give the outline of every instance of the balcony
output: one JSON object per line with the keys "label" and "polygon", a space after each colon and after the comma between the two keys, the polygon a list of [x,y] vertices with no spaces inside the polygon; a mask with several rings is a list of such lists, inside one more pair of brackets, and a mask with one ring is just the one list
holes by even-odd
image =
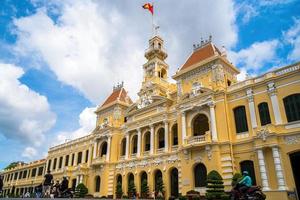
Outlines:
{"label": "balcony", "polygon": [[93,160],[92,164],[94,165],[98,165],[103,164],[106,162],[106,155],[101,156],[103,157],[98,157],[94,159]]}
{"label": "balcony", "polygon": [[119,159],[121,161],[125,160],[125,155],[121,155]]}
{"label": "balcony", "polygon": [[159,148],[161,149],[157,149],[156,153],[159,154],[161,154],[165,152],[165,148]]}
{"label": "balcony", "polygon": [[186,139],[186,143],[189,145],[194,145],[205,144],[211,142],[211,136],[210,131],[205,131],[207,132],[203,135],[197,136],[190,136],[190,137]]}
{"label": "balcony", "polygon": [[131,154],[130,158],[132,159],[136,159],[137,158],[137,154],[136,153],[132,153],[134,154]]}
{"label": "balcony", "polygon": [[150,155],[150,151],[144,151],[143,154],[144,157],[148,157]]}

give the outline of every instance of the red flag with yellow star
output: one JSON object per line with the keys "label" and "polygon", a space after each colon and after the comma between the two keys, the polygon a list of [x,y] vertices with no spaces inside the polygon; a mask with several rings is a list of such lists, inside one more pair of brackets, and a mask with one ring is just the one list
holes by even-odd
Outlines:
{"label": "red flag with yellow star", "polygon": [[149,10],[153,16],[154,11],[153,10],[153,5],[151,3],[147,3],[142,6],[145,10],[146,9]]}

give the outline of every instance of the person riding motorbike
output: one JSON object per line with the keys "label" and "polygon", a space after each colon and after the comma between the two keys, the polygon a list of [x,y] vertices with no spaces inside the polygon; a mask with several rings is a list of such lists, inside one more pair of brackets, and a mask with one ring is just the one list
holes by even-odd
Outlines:
{"label": "person riding motorbike", "polygon": [[238,182],[237,188],[243,193],[247,192],[247,191],[251,186],[252,188],[252,180],[247,171],[243,171],[243,175],[242,179]]}

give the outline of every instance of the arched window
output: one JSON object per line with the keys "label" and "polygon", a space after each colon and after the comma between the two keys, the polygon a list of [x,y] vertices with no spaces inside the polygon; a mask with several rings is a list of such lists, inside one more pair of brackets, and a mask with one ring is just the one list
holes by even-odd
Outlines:
{"label": "arched window", "polygon": [[284,103],[285,110],[288,123],[289,122],[296,121],[300,120],[300,94],[293,94],[288,96],[283,99]]}
{"label": "arched window", "polygon": [[164,136],[165,132],[164,128],[160,128],[158,131],[158,148],[164,148],[165,146]]}
{"label": "arched window", "polygon": [[204,164],[200,163],[198,164],[194,167],[194,179],[195,187],[205,187],[206,185],[207,174],[207,170]]}
{"label": "arched window", "polygon": [[177,123],[173,125],[171,130],[172,132],[172,144],[173,146],[178,145],[178,124]]}
{"label": "arched window", "polygon": [[171,196],[175,196],[173,197],[177,198],[179,193],[178,180],[178,172],[177,168],[173,168],[170,173],[170,181],[171,185],[170,183],[171,191]]}
{"label": "arched window", "polygon": [[103,157],[101,156],[106,155],[107,151],[107,142],[103,142],[101,146],[100,157]]}
{"label": "arched window", "polygon": [[252,184],[255,185],[256,185],[256,180],[254,166],[253,161],[249,160],[247,160],[240,162],[240,164],[241,174],[243,171],[247,171],[252,180]]}
{"label": "arched window", "polygon": [[236,130],[237,133],[247,132],[248,130],[247,120],[245,106],[239,106],[234,109],[234,114]]}
{"label": "arched window", "polygon": [[124,156],[126,152],[126,138],[123,138],[121,144],[121,156]]}
{"label": "arched window", "polygon": [[205,135],[205,132],[209,130],[209,126],[208,119],[204,114],[200,114],[196,116],[193,120],[193,135],[196,136]]}
{"label": "arched window", "polygon": [[144,135],[144,151],[149,151],[150,149],[150,132],[146,132]]}
{"label": "arched window", "polygon": [[155,178],[154,176],[155,180],[154,179],[155,183],[155,190],[158,194],[159,190],[158,192],[159,187],[158,189],[159,182],[163,182],[162,176],[162,172],[160,170],[156,170],[155,173]]}
{"label": "arched window", "polygon": [[259,113],[261,124],[261,126],[263,126],[267,124],[270,124],[271,122],[269,111],[268,104],[265,102],[263,102],[258,105]]}
{"label": "arched window", "polygon": [[100,176],[96,176],[95,179],[95,192],[100,192],[100,187],[101,181]]}
{"label": "arched window", "polygon": [[140,187],[141,185],[140,191],[142,191],[142,185],[143,181],[146,181],[147,183],[147,174],[144,170],[141,174],[140,179]]}
{"label": "arched window", "polygon": [[132,139],[132,150],[131,148],[132,154],[136,154],[137,152],[137,135],[134,135]]}

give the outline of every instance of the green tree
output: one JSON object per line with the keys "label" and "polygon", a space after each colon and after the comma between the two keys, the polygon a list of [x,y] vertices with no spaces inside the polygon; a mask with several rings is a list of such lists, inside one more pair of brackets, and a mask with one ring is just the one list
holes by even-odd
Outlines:
{"label": "green tree", "polygon": [[22,161],[16,161],[18,162],[13,162],[8,165],[8,166],[4,168],[4,170],[8,170],[13,168],[16,167],[20,162],[20,164],[24,164],[24,162]]}
{"label": "green tree", "polygon": [[81,184],[78,184],[75,190],[75,196],[81,198],[86,197],[84,196],[88,193],[88,189],[83,183],[79,183]]}
{"label": "green tree", "polygon": [[234,187],[241,179],[242,178],[242,174],[238,173],[235,173],[232,179],[231,185]]}
{"label": "green tree", "polygon": [[132,179],[129,183],[128,188],[128,195],[131,199],[133,196],[136,196],[136,188],[133,180]]}
{"label": "green tree", "polygon": [[158,197],[159,195],[160,193],[163,197],[164,195],[164,184],[162,178],[163,177],[159,177],[156,184],[155,191]]}
{"label": "green tree", "polygon": [[149,188],[147,182],[147,181],[145,178],[142,182],[141,189],[141,197],[144,198],[148,198],[149,196]]}
{"label": "green tree", "polygon": [[123,194],[122,187],[122,183],[120,182],[118,182],[116,186],[116,198],[120,199],[120,197],[121,199]]}
{"label": "green tree", "polygon": [[217,199],[222,199],[226,197],[226,195],[224,191],[224,187],[223,180],[221,176],[217,171],[213,170],[207,176],[207,184],[206,197],[208,200]]}

